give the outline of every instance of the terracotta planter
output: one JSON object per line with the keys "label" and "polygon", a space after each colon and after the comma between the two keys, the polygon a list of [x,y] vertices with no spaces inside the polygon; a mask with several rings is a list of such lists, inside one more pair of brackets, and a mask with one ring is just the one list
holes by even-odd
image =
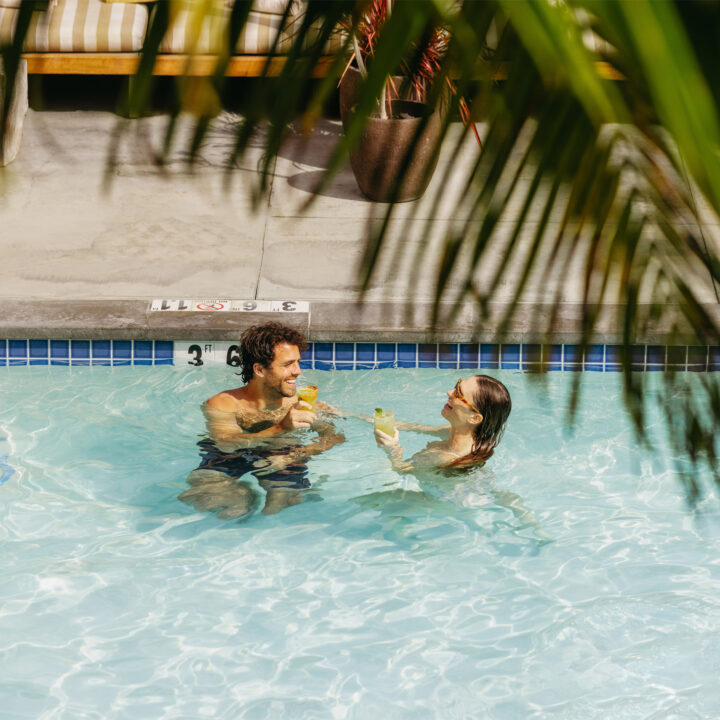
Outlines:
{"label": "terracotta planter", "polygon": [[[433,152],[442,130],[442,116],[438,109],[433,110],[424,104],[404,99],[396,99],[392,101],[393,117],[385,120],[375,116],[369,119],[358,144],[350,154],[351,165],[360,190],[369,199],[378,202],[389,202],[394,185],[405,162],[408,153],[412,152],[402,185],[396,198],[398,202],[414,200],[423,194],[431,178],[438,160]],[[340,85],[340,113],[344,128],[351,118],[361,79],[360,73],[352,66],[345,75]],[[417,143],[413,146],[422,118],[429,114],[429,119]],[[395,77],[394,81],[397,88],[402,88],[402,77]]]}

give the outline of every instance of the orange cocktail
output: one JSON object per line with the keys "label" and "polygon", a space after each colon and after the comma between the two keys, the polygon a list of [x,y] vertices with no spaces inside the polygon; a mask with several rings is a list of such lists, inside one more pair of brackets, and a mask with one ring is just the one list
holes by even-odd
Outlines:
{"label": "orange cocktail", "polygon": [[313,410],[317,398],[318,392],[318,387],[313,385],[308,385],[297,389],[297,397],[301,400],[308,403]]}

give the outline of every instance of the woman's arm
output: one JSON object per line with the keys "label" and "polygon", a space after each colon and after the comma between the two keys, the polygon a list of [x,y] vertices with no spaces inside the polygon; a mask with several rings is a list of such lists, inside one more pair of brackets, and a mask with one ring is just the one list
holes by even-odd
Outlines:
{"label": "woman's arm", "polygon": [[449,425],[434,426],[415,423],[411,423],[399,420],[396,420],[395,425],[400,430],[409,431],[438,436],[443,437],[449,437],[450,429]]}
{"label": "woman's arm", "polygon": [[[416,432],[426,434],[444,437],[449,436],[450,425],[434,426],[397,420],[396,419],[395,424],[399,430]],[[326,412],[339,417],[350,417],[360,419],[369,423],[373,423],[373,417],[368,415],[346,411],[326,403],[318,401],[315,406],[319,411]]]}

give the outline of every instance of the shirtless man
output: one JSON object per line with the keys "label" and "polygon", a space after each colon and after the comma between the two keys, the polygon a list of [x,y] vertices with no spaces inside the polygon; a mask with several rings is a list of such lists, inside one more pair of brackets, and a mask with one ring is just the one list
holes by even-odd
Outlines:
{"label": "shirtless man", "polygon": [[[301,351],[307,346],[301,333],[279,323],[271,322],[249,328],[241,336],[240,363],[241,374],[245,386],[220,392],[203,404],[209,438],[199,442],[203,459],[199,467],[187,479],[192,488],[179,495],[180,499],[199,509],[213,509],[222,517],[239,517],[250,512],[260,499],[250,484],[236,482],[243,474],[252,473],[267,492],[263,513],[274,513],[289,505],[302,502],[302,493],[310,487],[307,470],[307,459],[346,440],[331,424],[318,420],[310,405],[296,398],[296,381],[301,372],[299,364]],[[304,445],[296,430],[311,429],[320,435],[314,442]],[[316,407],[326,408],[321,402]]]}

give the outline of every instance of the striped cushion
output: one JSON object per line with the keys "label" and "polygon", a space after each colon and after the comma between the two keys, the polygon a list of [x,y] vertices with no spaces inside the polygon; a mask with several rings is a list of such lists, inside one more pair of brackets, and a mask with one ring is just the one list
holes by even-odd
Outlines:
{"label": "striped cushion", "polygon": [[[148,20],[147,6],[138,4],[108,4],[99,0],[60,0],[55,7],[44,13],[34,12],[23,49],[28,52],[124,52],[139,51],[142,47]],[[10,42],[14,31],[18,10],[0,8],[0,44]]]}
{"label": "striped cushion", "polygon": [[[204,17],[200,17],[185,5],[174,17],[167,33],[160,46],[160,53],[182,54],[186,53],[213,54],[220,52],[226,34],[229,11],[226,7],[222,7]],[[238,41],[235,53],[240,54],[264,54],[269,52],[282,23],[283,15],[251,11]],[[288,18],[275,50],[280,54],[288,52],[296,35],[302,25],[302,15],[292,15]],[[319,26],[310,30],[308,41],[312,42],[319,34]],[[327,51],[341,45],[341,39],[334,36]]]}

